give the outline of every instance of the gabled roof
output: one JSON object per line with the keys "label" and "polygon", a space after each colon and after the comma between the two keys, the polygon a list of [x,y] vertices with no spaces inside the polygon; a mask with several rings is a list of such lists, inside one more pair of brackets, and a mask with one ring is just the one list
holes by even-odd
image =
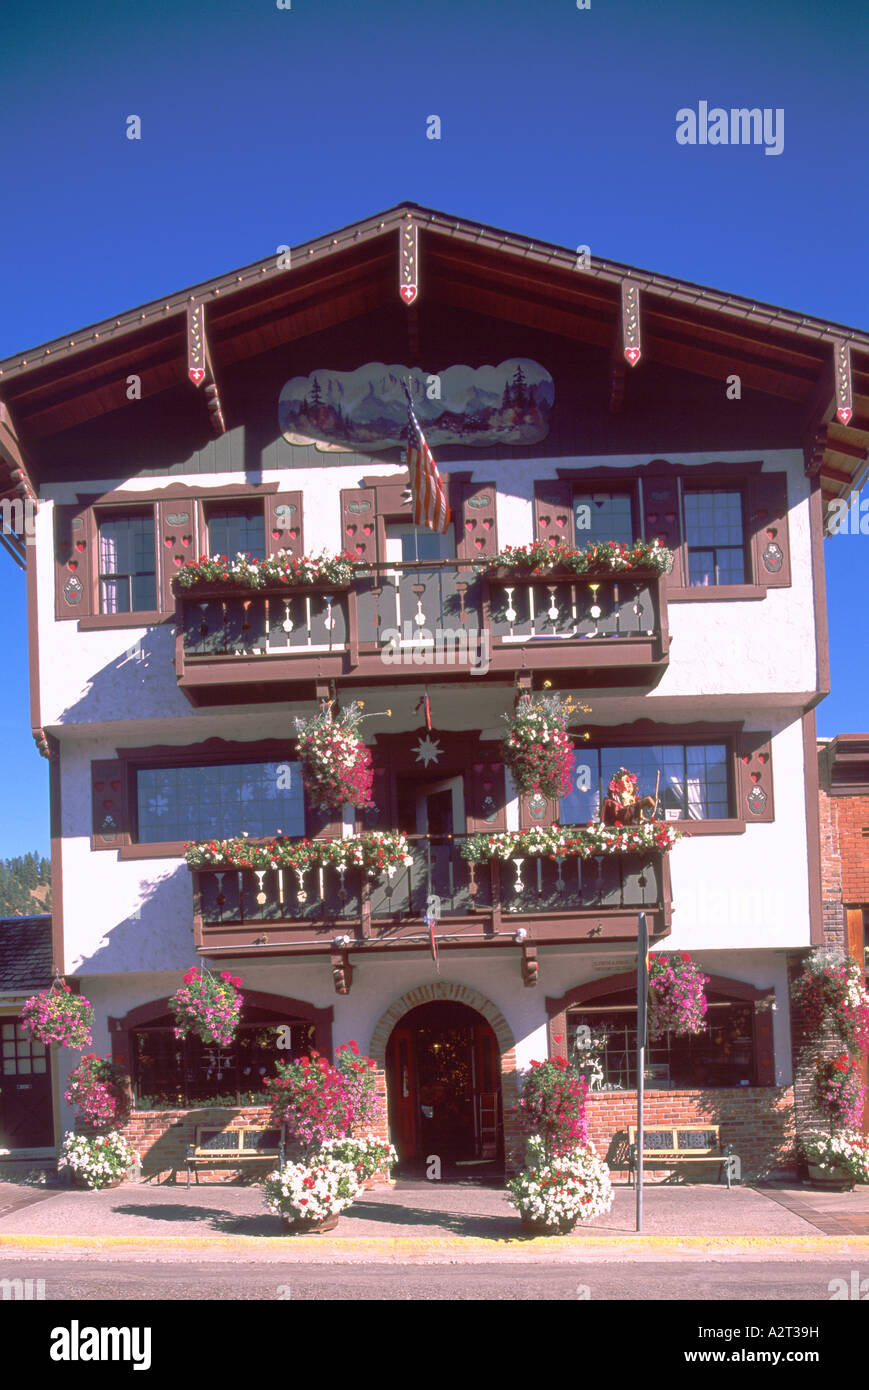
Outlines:
{"label": "gabled roof", "polygon": [[38,460],[42,439],[126,405],[126,377],[139,374],[144,397],[180,384],[196,361],[196,385],[204,385],[212,422],[222,429],[219,389],[222,369],[251,357],[405,298],[410,342],[429,301],[592,343],[613,354],[614,371],[625,370],[626,333],[638,333],[639,371],[647,360],[722,381],[738,373],[743,388],[792,401],[806,451],[807,471],[821,473],[825,497],[847,496],[863,477],[869,448],[869,333],[596,257],[578,257],[577,251],[461,219],[407,202],[304,244],[148,303],[0,362],[0,468],[11,465],[10,439],[16,439],[20,461]]}
{"label": "gabled roof", "polygon": [[51,938],[51,917],[47,914],[0,919],[0,993],[34,991],[47,988],[52,981]]}

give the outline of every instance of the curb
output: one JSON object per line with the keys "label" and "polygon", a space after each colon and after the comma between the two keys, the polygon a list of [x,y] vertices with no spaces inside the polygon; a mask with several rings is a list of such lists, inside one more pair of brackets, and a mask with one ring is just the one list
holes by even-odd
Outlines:
{"label": "curb", "polygon": [[0,1250],[49,1249],[57,1253],[60,1249],[149,1251],[282,1252],[291,1260],[293,1251],[316,1252],[323,1258],[345,1254],[394,1255],[475,1254],[502,1255],[518,1253],[568,1253],[574,1256],[599,1252],[645,1253],[651,1251],[704,1254],[775,1251],[798,1254],[840,1253],[844,1250],[869,1255],[869,1235],[767,1236],[653,1236],[635,1235],[600,1237],[541,1236],[530,1238],[441,1237],[334,1237],[325,1241],[316,1236],[219,1236],[201,1237],[45,1235],[0,1235]]}

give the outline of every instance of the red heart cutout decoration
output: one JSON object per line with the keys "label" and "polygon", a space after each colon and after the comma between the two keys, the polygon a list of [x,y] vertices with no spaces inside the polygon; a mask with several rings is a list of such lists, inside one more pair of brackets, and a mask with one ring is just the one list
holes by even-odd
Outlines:
{"label": "red heart cutout decoration", "polygon": [[167,547],[173,547],[175,540],[174,536],[166,536],[164,539],[164,545]]}
{"label": "red heart cutout decoration", "polygon": [[182,556],[178,555],[173,555],[173,561],[175,565],[180,567],[184,562]]}
{"label": "red heart cutout decoration", "polygon": [[491,518],[484,518],[482,522],[484,529],[489,530],[492,528],[493,522]]}
{"label": "red heart cutout decoration", "polygon": [[76,571],[78,566],[78,561],[72,560],[67,563],[67,568],[72,572]]}
{"label": "red heart cutout decoration", "polygon": [[406,304],[412,303],[416,297],[417,293],[417,285],[401,285],[400,292],[402,298]]}
{"label": "red heart cutout decoration", "polygon": [[95,790],[99,791],[103,790],[105,785],[104,781],[96,781],[94,784]]}
{"label": "red heart cutout decoration", "polygon": [[113,780],[110,784],[111,788],[115,791],[119,791],[121,786],[120,780]]}
{"label": "red heart cutout decoration", "polygon": [[182,546],[186,547],[190,546],[192,540],[192,536],[181,536],[181,542]]}
{"label": "red heart cutout decoration", "polygon": [[86,542],[81,541],[75,542],[75,547],[77,551],[82,552],[84,551]]}
{"label": "red heart cutout decoration", "polygon": [[357,529],[355,524],[351,524],[346,527],[347,535],[355,535]]}
{"label": "red heart cutout decoration", "polygon": [[282,533],[278,530],[272,530],[271,534],[272,538],[276,540],[280,539]]}
{"label": "red heart cutout decoration", "polygon": [[469,532],[476,528],[476,523],[475,519],[465,520],[465,529]]}
{"label": "red heart cutout decoration", "polygon": [[630,364],[633,365],[639,360],[640,354],[640,349],[635,347],[625,348],[624,355]]}
{"label": "red heart cutout decoration", "polygon": [[474,544],[478,550],[482,550],[485,545],[485,540],[482,538],[475,538]]}
{"label": "red heart cutout decoration", "polygon": [[297,529],[291,529],[288,534],[290,538],[294,540],[298,538],[299,533]]}

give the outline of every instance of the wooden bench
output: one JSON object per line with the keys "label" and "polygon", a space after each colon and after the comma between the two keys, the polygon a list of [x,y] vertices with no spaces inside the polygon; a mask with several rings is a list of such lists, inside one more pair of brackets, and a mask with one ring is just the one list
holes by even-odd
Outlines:
{"label": "wooden bench", "polygon": [[[722,1166],[725,1172],[728,1190],[739,1173],[739,1161],[730,1143],[723,1149],[720,1142],[720,1127],[716,1125],[685,1125],[669,1126],[653,1125],[644,1130],[643,1164],[667,1167],[688,1163],[695,1164],[701,1163],[718,1165],[720,1179]],[[629,1146],[629,1168],[633,1186],[636,1182],[637,1158],[637,1126],[630,1126],[628,1130]]]}
{"label": "wooden bench", "polygon": [[195,1171],[198,1186],[198,1169],[200,1165],[214,1166],[221,1163],[230,1163],[235,1166],[254,1161],[276,1162],[283,1167],[285,1150],[283,1129],[264,1125],[196,1126],[194,1143],[187,1146],[187,1188],[190,1184],[191,1170]]}

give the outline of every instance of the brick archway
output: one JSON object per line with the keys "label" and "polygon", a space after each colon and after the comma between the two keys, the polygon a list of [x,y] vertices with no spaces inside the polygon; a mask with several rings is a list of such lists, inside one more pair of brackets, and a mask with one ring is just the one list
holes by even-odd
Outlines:
{"label": "brick archway", "polygon": [[440,980],[415,987],[395,1000],[381,1016],[372,1031],[368,1051],[383,1078],[384,1096],[387,1046],[392,1030],[408,1012],[422,1005],[443,1001],[463,1004],[479,1013],[490,1025],[495,1035],[500,1055],[505,1160],[508,1172],[515,1169],[520,1145],[517,1123],[518,1085],[514,1034],[502,1013],[485,995],[469,986]]}

